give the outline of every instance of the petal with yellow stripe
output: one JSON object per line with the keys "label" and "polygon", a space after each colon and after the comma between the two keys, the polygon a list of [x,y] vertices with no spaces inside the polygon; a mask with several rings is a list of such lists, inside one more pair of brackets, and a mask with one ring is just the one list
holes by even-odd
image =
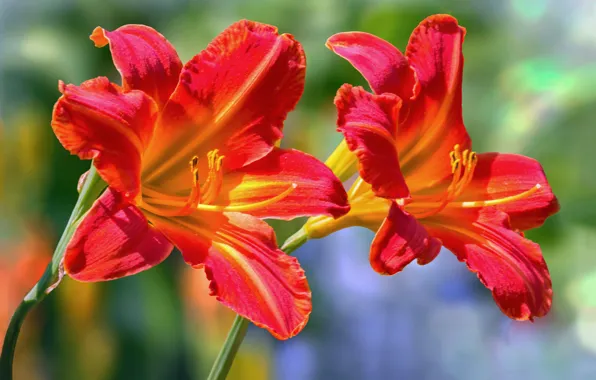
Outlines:
{"label": "petal with yellow stripe", "polygon": [[224,187],[219,202],[227,204],[231,207],[243,206],[247,208],[244,212],[260,218],[274,218],[287,220],[302,216],[327,215],[338,217],[348,212],[350,208],[345,190],[342,183],[337,179],[330,169],[311,155],[292,149],[276,149],[264,158],[252,164],[225,175]]}
{"label": "petal with yellow stripe", "polygon": [[187,263],[195,267],[204,269],[210,281],[211,293],[222,303],[260,327],[267,328],[277,339],[287,339],[299,333],[307,323],[312,308],[311,301],[311,293],[305,275],[296,258],[287,255],[278,249],[273,229],[266,223],[250,215],[232,212],[219,214],[208,212],[198,212],[190,216],[183,217],[184,221],[179,223],[173,218],[166,219],[158,218],[152,220],[181,251]]}
{"label": "petal with yellow stripe", "polygon": [[159,182],[160,178],[182,175],[189,157],[193,155],[203,156],[216,148],[226,159],[226,170],[233,170],[260,159],[270,152],[282,135],[283,124],[287,114],[295,107],[304,89],[305,67],[305,57],[301,45],[289,34],[279,34],[274,26],[243,20],[230,26],[210,43],[207,48],[186,63],[180,75],[180,82],[163,112],[147,162],[146,175],[148,182]]}

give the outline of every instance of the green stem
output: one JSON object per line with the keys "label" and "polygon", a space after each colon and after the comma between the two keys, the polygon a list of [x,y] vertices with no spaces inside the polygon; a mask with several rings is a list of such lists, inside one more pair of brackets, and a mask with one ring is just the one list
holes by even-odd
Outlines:
{"label": "green stem", "polygon": [[250,321],[238,315],[236,315],[226,339],[213,365],[207,380],[225,379],[232,365],[234,359],[242,343],[247,331]]}
{"label": "green stem", "polygon": [[[224,343],[212,367],[208,380],[222,380],[226,379],[234,360],[246,334],[250,321],[237,314]],[[301,229],[289,238],[288,238],[281,248],[286,254],[290,254],[304,244],[308,239],[305,229]]]}
{"label": "green stem", "polygon": [[106,186],[105,182],[100,178],[93,166],[92,166],[80,192],[79,197],[70,217],[67,225],[58,243],[51,261],[46,268],[41,278],[35,286],[30,290],[16,310],[10,321],[5,337],[0,358],[0,379],[5,380],[12,380],[12,366],[16,345],[21,327],[29,311],[49,294],[58,284],[61,278],[61,266],[65,250],[76,229],[78,223],[101,193]]}
{"label": "green stem", "polygon": [[304,228],[302,228],[288,238],[284,243],[281,248],[287,255],[291,254],[297,249],[307,242],[308,238],[308,234]]}

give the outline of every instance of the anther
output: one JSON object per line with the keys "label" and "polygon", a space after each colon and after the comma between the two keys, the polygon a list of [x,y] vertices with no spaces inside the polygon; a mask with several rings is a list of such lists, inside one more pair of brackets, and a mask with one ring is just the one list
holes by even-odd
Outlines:
{"label": "anther", "polygon": [[460,161],[456,159],[457,160],[453,160],[451,165],[452,167],[452,174],[453,174],[459,169]]}
{"label": "anther", "polygon": [[220,192],[223,180],[223,160],[226,156],[219,156],[219,150],[216,149],[209,152],[207,156],[209,173],[207,178],[201,187],[201,195],[200,203],[207,204],[213,203],[216,199]]}
{"label": "anther", "polygon": [[195,155],[190,161],[189,163],[191,168],[191,170],[193,170],[197,168],[199,160],[198,156]]}

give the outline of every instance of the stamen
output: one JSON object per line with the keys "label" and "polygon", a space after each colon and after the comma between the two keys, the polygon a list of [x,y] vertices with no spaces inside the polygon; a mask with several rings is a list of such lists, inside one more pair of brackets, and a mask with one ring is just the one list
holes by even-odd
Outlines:
{"label": "stamen", "polygon": [[[207,164],[209,171],[208,176],[202,186],[199,183],[199,171],[198,169],[199,159],[196,155],[189,161],[189,165],[192,176],[193,185],[189,197],[185,200],[181,197],[175,197],[164,195],[154,190],[150,190],[150,194],[144,193],[147,196],[146,201],[141,200],[141,207],[148,211],[164,217],[169,217],[189,215],[195,210],[226,212],[244,212],[249,211],[275,203],[287,197],[298,186],[293,182],[289,188],[277,195],[265,200],[251,204],[233,205],[222,206],[213,204],[219,195],[223,181],[223,173],[222,169],[224,156],[219,156],[218,149],[208,152],[207,159]],[[171,207],[174,209],[168,209],[164,210],[157,205]]]}
{"label": "stamen", "polygon": [[450,195],[450,200],[456,199],[464,190],[469,184],[473,178],[473,174],[477,163],[477,156],[475,152],[471,152],[468,156],[468,150],[464,151],[465,172],[463,178],[458,182],[457,187]]}
{"label": "stamen", "polygon": [[453,150],[449,153],[453,177],[450,184],[441,198],[434,200],[430,196],[426,197],[415,197],[414,201],[407,205],[406,209],[416,217],[420,219],[432,216],[440,212],[447,207],[473,208],[493,206],[512,202],[529,197],[541,189],[541,185],[537,184],[530,189],[518,194],[497,199],[474,201],[453,202],[453,200],[458,198],[473,179],[474,171],[478,161],[477,153],[468,150],[460,151],[460,147],[456,144]]}
{"label": "stamen", "polygon": [[[463,192],[467,185],[471,182],[477,162],[477,154],[467,149],[461,152],[459,144],[455,144],[453,149],[449,154],[452,174],[453,174],[452,180],[442,197],[437,200],[420,202],[420,198],[414,200],[411,205],[414,210],[411,212],[418,218],[425,218],[436,214],[441,211],[446,207]],[[422,208],[426,209],[420,213],[415,211]]]}
{"label": "stamen", "polygon": [[191,160],[189,163],[191,168],[191,170],[193,170],[198,167],[198,156],[195,155]]}

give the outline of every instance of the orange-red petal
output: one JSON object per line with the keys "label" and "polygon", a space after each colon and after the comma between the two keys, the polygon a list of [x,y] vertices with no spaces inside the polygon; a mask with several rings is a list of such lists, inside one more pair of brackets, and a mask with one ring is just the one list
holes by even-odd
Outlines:
{"label": "orange-red petal", "polygon": [[[259,326],[268,329],[277,339],[287,339],[299,333],[307,322],[312,308],[311,301],[311,293],[303,271],[296,258],[287,255],[277,247],[274,231],[264,222],[247,214],[233,213],[218,214],[208,213],[198,213],[183,219],[182,223],[172,220],[155,219],[156,224],[174,243],[182,252],[187,262],[196,267],[203,267],[210,281],[211,293],[222,303]],[[207,225],[211,230],[203,229]]]}
{"label": "orange-red petal", "polygon": [[111,187],[134,199],[140,190],[141,156],[152,136],[154,123],[157,115],[157,107],[154,101],[142,91],[135,90],[124,93],[120,87],[110,82],[104,76],[84,82],[81,86],[59,84],[62,95],[54,107],[52,127],[61,144],[72,154],[76,154],[82,159],[93,159],[99,174]]}
{"label": "orange-red petal", "polygon": [[377,232],[370,249],[370,262],[374,270],[382,274],[392,275],[404,269],[406,265],[416,259],[420,265],[428,264],[439,254],[441,247],[441,242],[437,239],[429,235],[424,227],[411,215],[402,209],[393,201],[388,215]]}
{"label": "orange-red petal", "polygon": [[[274,218],[287,220],[302,216],[329,215],[336,218],[348,212],[350,208],[345,190],[341,182],[328,167],[312,156],[296,150],[288,150],[276,148],[264,158],[225,176],[224,181],[226,187],[222,192],[222,201],[232,206],[248,206],[258,204],[264,205],[245,212],[260,218]],[[288,195],[277,201],[267,205],[267,201],[289,190]]]}
{"label": "orange-red petal", "polygon": [[421,94],[428,97],[434,94],[436,99],[455,96],[461,89],[461,78],[463,67],[462,45],[466,32],[464,28],[460,26],[454,17],[447,15],[433,15],[422,21],[412,33],[406,51],[406,56],[416,74],[421,87]]}
{"label": "orange-red petal", "polygon": [[[462,81],[463,61],[462,46],[466,30],[459,26],[456,19],[447,15],[434,15],[422,21],[412,34],[405,54],[416,74],[420,88],[416,99],[410,102],[405,102],[397,138],[399,155],[403,173],[408,177],[408,184],[412,193],[446,179],[450,179],[451,171],[449,154],[458,143],[462,151],[470,148],[471,142],[463,123],[462,110]],[[429,178],[436,179],[429,184]]]}
{"label": "orange-red petal", "polygon": [[183,172],[189,159],[195,154],[201,157],[214,149],[219,149],[220,154],[226,157],[224,164],[226,170],[232,170],[260,159],[270,152],[282,135],[283,124],[288,112],[294,108],[303,92],[305,73],[305,57],[301,45],[288,34],[278,35],[276,27],[245,20],[233,24],[212,41],[207,48],[188,62],[182,70],[180,82],[165,110],[156,134],[155,143],[151,150],[151,178],[155,179],[173,167],[174,171]]}
{"label": "orange-red petal", "polygon": [[126,91],[134,89],[143,91],[153,98],[161,108],[165,105],[178,82],[182,64],[174,48],[165,37],[152,28],[144,25],[125,25],[113,31],[108,31],[100,27],[95,28],[90,37],[97,47],[103,47],[109,43],[112,56],[115,65],[122,77],[123,86]]}
{"label": "orange-red petal", "polygon": [[440,239],[445,247],[452,251],[460,261],[465,262],[471,271],[477,273],[480,280],[492,293],[497,304],[504,313],[515,320],[528,320],[546,315],[550,309],[552,300],[552,285],[548,269],[538,245],[510,229],[507,214],[494,208],[486,208],[481,210],[454,209],[433,218],[425,219],[425,226],[431,235]]}
{"label": "orange-red petal", "polygon": [[327,41],[326,46],[334,52],[351,63],[365,78],[374,92],[378,94],[385,93],[393,93],[404,99],[408,99],[416,95],[417,88],[415,75],[404,55],[394,46],[388,42],[372,34],[361,32],[343,32],[331,36]]}
{"label": "orange-red petal", "polygon": [[379,197],[390,198],[409,198],[409,191],[401,172],[395,140],[398,116],[402,102],[397,96],[390,94],[374,95],[367,92],[361,87],[354,87],[345,83],[338,91],[334,102],[338,111],[337,127],[338,131],[343,133],[349,149],[358,157],[360,174],[364,181],[372,185],[373,192]]}
{"label": "orange-red petal", "polygon": [[494,206],[498,209],[505,212],[509,215],[511,228],[522,231],[537,227],[543,224],[547,217],[551,216],[559,210],[559,204],[550,187],[542,167],[539,162],[529,157],[513,154],[486,153],[478,155],[478,162],[475,169],[473,178],[457,201],[469,201],[498,199],[517,195],[527,191],[540,184],[540,189],[527,197]]}
{"label": "orange-red petal", "polygon": [[135,274],[148,269],[162,262],[172,251],[173,247],[163,235],[148,223],[142,212],[135,206],[127,202],[120,193],[108,188],[104,193],[94,204],[78,227],[66,250],[64,258],[64,269],[69,276],[80,281],[105,281]]}

